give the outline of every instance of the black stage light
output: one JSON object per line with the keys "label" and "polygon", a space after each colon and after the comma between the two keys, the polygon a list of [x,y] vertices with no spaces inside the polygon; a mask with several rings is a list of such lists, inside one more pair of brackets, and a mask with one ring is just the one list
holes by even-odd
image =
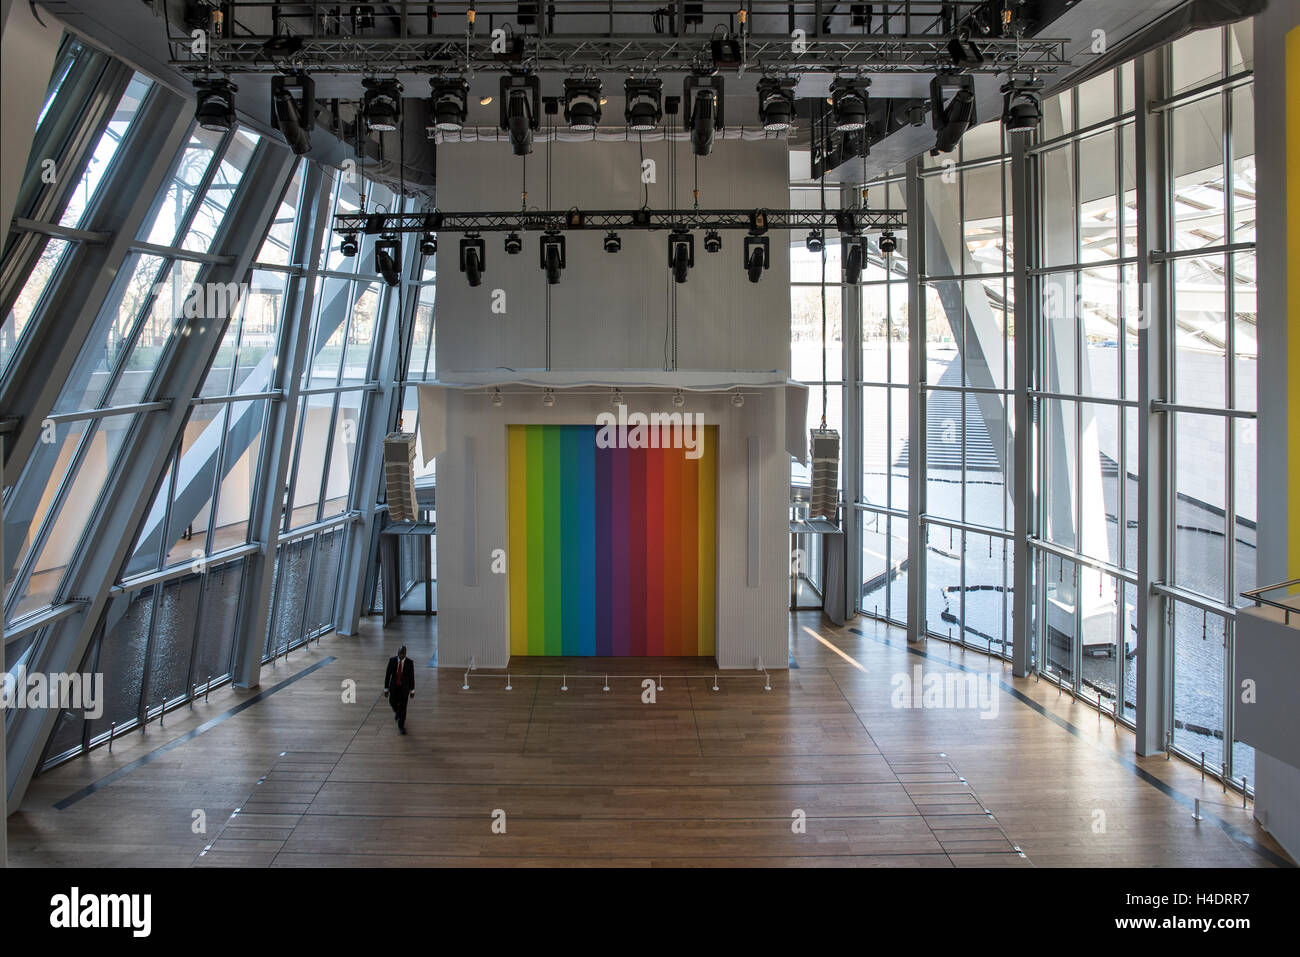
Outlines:
{"label": "black stage light", "polygon": [[711,230],[706,233],[703,241],[705,250],[710,253],[719,253],[722,249],[723,243],[721,235],[717,230]]}
{"label": "black stage light", "polygon": [[431,233],[427,232],[422,235],[419,247],[421,254],[427,257],[435,255],[437,251],[437,241],[436,236]]}
{"label": "black stage light", "polygon": [[398,80],[369,77],[362,80],[364,91],[362,112],[369,129],[380,133],[395,131],[400,121],[402,85]]}
{"label": "black stage light", "polygon": [[1012,81],[1000,88],[1004,96],[1002,118],[1004,128],[1008,134],[1027,134],[1036,130],[1042,119],[1041,103],[1038,91],[1041,87],[1041,81],[1016,82]]}
{"label": "black stage light", "polygon": [[608,253],[618,253],[621,249],[622,242],[618,233],[611,231],[604,238],[603,242],[604,250]]}
{"label": "black stage light", "polygon": [[675,281],[680,284],[686,282],[690,270],[694,265],[694,235],[680,228],[670,233],[668,240],[668,252],[669,264]]}
{"label": "black stage light", "polygon": [[810,231],[806,239],[806,248],[809,253],[820,253],[824,247],[824,237],[821,231],[815,229]]}
{"label": "black stage light", "polygon": [[769,132],[778,132],[790,129],[794,125],[795,109],[794,80],[784,80],[774,77],[764,77],[759,82],[757,90],[759,105],[759,116],[765,130]]}
{"label": "black stage light", "polygon": [[213,79],[194,82],[197,96],[195,120],[205,130],[222,133],[230,131],[236,122],[235,103],[236,86],[227,79]]}
{"label": "black stage light", "polygon": [[650,132],[656,129],[663,116],[662,101],[662,80],[655,78],[639,80],[630,77],[625,83],[625,120],[632,132]]}
{"label": "black stage light", "polygon": [[435,77],[431,79],[430,114],[433,121],[432,128],[440,131],[457,132],[462,130],[467,120],[469,87],[468,82],[462,78]]}
{"label": "black stage light", "polygon": [[832,110],[836,130],[840,132],[855,132],[865,128],[868,118],[868,96],[866,90],[869,81],[838,78],[832,82],[830,89]]}
{"label": "black stage light", "polygon": [[861,236],[844,237],[842,241],[842,249],[844,280],[847,284],[855,285],[859,283],[866,260],[866,238]]}
{"label": "black stage light", "polygon": [[770,263],[770,237],[765,236],[746,236],[744,243],[744,261],[748,277],[751,283],[759,282],[763,273],[768,267]]}
{"label": "black stage light", "polygon": [[395,234],[387,234],[375,241],[375,268],[389,286],[398,286],[401,281],[401,241]]}
{"label": "black stage light", "polygon": [[340,253],[345,257],[357,256],[359,249],[357,234],[353,233],[349,233],[343,235],[340,246]]}
{"label": "black stage light", "polygon": [[541,114],[540,81],[536,74],[518,75],[509,74],[501,77],[500,84],[499,127],[508,132],[515,155],[523,156],[532,152],[534,133],[539,127]]}
{"label": "black stage light", "polygon": [[946,74],[935,76],[931,82],[931,123],[936,132],[936,141],[930,152],[931,157],[952,151],[968,128],[976,124],[976,107],[973,76],[964,74]]}
{"label": "black stage light", "polygon": [[882,254],[889,254],[897,251],[897,240],[895,234],[889,230],[885,230],[880,234],[878,242],[879,249]]}
{"label": "black stage light", "polygon": [[694,154],[698,156],[707,156],[711,152],[717,131],[723,128],[723,104],[724,84],[722,75],[715,74],[710,76],[692,75],[685,78],[683,96],[684,109],[683,114],[684,128],[689,132]]}
{"label": "black stage light", "polygon": [[564,82],[564,117],[573,131],[587,132],[595,130],[600,122],[602,114],[601,105],[601,84],[600,79],[566,78]]}
{"label": "black stage light", "polygon": [[476,234],[468,234],[459,242],[459,261],[460,271],[466,274],[470,286],[476,287],[482,283],[482,275],[485,269],[485,241]]}
{"label": "black stage light", "polygon": [[297,73],[288,76],[280,75],[273,76],[271,81],[272,125],[281,131],[294,154],[302,156],[311,150],[310,132],[314,119],[314,82],[307,74]]}
{"label": "black stage light", "polygon": [[545,271],[548,284],[554,285],[559,282],[561,273],[567,264],[565,236],[549,231],[541,238],[540,253],[540,265]]}
{"label": "black stage light", "polygon": [[522,251],[523,243],[520,235],[516,232],[512,231],[505,236],[504,245],[505,252],[510,255],[517,255]]}

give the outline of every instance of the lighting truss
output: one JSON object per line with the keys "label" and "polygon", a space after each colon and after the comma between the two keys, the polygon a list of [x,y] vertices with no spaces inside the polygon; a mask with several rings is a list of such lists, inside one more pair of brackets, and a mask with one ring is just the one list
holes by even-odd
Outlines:
{"label": "lighting truss", "polygon": [[744,230],[756,235],[771,230],[834,230],[851,235],[880,230],[904,230],[907,216],[901,209],[747,209],[679,209],[581,210],[527,211],[447,212],[392,214],[337,214],[334,218],[334,231],[341,234],[354,233],[375,234],[436,232],[440,231],[473,233],[523,231],[533,232],[635,230]]}

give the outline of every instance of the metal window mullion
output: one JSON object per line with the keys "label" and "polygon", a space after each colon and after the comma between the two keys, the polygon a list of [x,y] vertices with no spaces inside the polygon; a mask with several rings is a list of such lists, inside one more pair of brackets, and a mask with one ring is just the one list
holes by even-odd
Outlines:
{"label": "metal window mullion", "polygon": [[926,447],[925,442],[926,394],[926,321],[921,279],[925,266],[925,198],[924,185],[919,174],[920,160],[908,160],[906,186],[908,268],[909,386],[909,461],[907,630],[909,641],[923,640],[928,630],[925,611],[926,559],[925,526],[921,518],[926,509]]}
{"label": "metal window mullion", "polygon": [[227,456],[231,410],[231,406],[227,403],[219,414],[221,429],[217,459],[217,467],[215,471],[208,517],[206,555],[210,555],[214,550],[216,529]]}
{"label": "metal window mullion", "polygon": [[280,514],[277,524],[285,534],[293,528],[293,516],[298,474],[301,463],[301,457],[303,438],[306,427],[306,418],[310,400],[309,396],[297,396],[298,408],[294,421],[294,434],[290,439],[292,446],[289,471],[283,488],[277,489],[276,493],[280,500]]}
{"label": "metal window mullion", "polygon": [[[325,448],[318,494],[316,512],[316,521],[323,521],[325,498],[327,493],[332,463],[332,454],[341,406],[341,393],[336,393],[332,399],[329,421],[325,438]],[[305,434],[305,422],[304,428],[300,431]],[[349,477],[349,487],[351,482]]]}

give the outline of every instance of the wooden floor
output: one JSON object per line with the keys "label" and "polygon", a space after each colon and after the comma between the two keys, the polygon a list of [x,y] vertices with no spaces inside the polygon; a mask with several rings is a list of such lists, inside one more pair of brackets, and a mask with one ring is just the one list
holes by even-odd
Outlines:
{"label": "wooden floor", "polygon": [[[103,866],[699,865],[794,866],[1273,866],[1286,857],[1232,795],[1179,760],[1133,758],[1133,735],[1045,684],[1011,678],[1008,664],[934,641],[909,651],[902,631],[862,619],[838,630],[811,614],[791,616],[791,644],[798,668],[772,673],[770,692],[759,673],[723,673],[714,692],[711,659],[515,659],[509,692],[504,675],[462,672],[424,667],[436,654],[435,624],[411,616],[384,632],[368,624],[359,638],[328,637],[263,670],[262,700],[168,749],[160,750],[254,695],[228,688],[166,720],[38,777],[9,823],[10,865]],[[892,708],[892,678],[917,666],[942,674],[964,668],[993,675],[1028,700],[1000,690],[995,718],[969,708]],[[385,659],[403,642],[419,667],[406,735],[399,735],[381,688]],[[642,678],[661,674],[663,690],[644,704]],[[1199,796],[1205,820],[1198,823],[1184,804]],[[314,670],[268,695],[264,692],[314,666]],[[344,700],[348,679],[355,681],[355,701]]]}

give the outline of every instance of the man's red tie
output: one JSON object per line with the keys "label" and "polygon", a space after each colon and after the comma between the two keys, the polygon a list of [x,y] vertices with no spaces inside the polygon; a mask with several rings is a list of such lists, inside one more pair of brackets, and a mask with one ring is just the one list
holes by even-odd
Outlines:
{"label": "man's red tie", "polygon": [[402,672],[404,661],[399,658],[397,662],[395,685],[400,686],[402,682]]}

